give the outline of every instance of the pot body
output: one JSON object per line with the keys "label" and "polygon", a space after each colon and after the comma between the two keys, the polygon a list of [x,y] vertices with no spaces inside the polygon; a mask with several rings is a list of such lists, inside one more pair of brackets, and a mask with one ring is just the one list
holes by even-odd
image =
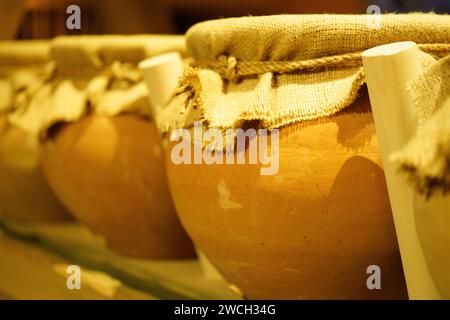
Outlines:
{"label": "pot body", "polygon": [[88,115],[76,122],[65,125],[43,143],[41,161],[47,178],[56,195],[75,217],[94,231],[104,236],[110,247],[117,252],[127,255],[144,258],[179,258],[195,256],[191,242],[182,227],[175,213],[167,185],[163,153],[159,144],[157,131],[153,123],[134,115],[121,115],[110,117],[95,115]]}
{"label": "pot body", "polygon": [[5,115],[0,118],[0,212],[10,218],[20,221],[34,222],[55,221],[69,219],[70,217],[66,211],[54,195],[49,187],[39,164],[39,144],[36,138],[32,137],[28,134],[18,128],[7,123]]}
{"label": "pot body", "polygon": [[[257,299],[401,299],[407,296],[401,263],[375,129],[368,99],[362,98],[345,111],[330,117],[281,128],[279,136],[279,171],[273,175],[261,175],[260,165],[250,164],[231,165],[215,164],[174,164],[168,151],[166,158],[170,186],[176,208],[184,226],[195,243],[231,284],[237,286],[246,298]],[[368,266],[379,265],[381,272],[381,290],[368,290]],[[169,151],[175,146],[175,142],[170,142]]]}

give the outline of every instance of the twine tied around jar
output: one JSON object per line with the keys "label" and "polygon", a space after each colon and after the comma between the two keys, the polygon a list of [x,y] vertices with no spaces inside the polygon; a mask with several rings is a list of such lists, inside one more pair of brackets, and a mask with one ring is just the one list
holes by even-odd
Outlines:
{"label": "twine tied around jar", "polygon": [[[223,55],[219,56],[216,60],[195,64],[194,67],[204,68],[213,70],[220,74],[223,78],[229,81],[235,81],[242,77],[259,75],[269,72],[282,73],[286,73],[298,71],[312,71],[324,68],[335,68],[356,67],[362,65],[361,52],[356,52],[336,55],[312,59],[296,61],[278,61],[274,60],[262,61],[238,61],[236,57]],[[423,51],[440,58],[446,55],[450,54],[450,43],[438,43],[434,44],[419,44],[419,48]]]}

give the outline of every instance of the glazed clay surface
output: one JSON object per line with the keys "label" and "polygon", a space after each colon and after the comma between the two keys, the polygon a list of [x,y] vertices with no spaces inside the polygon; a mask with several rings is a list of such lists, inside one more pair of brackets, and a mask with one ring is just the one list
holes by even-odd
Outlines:
{"label": "glazed clay surface", "polygon": [[[199,247],[231,284],[236,285],[248,299],[401,299],[407,296],[390,206],[370,107],[367,97],[359,100],[345,111],[328,118],[285,127],[280,130],[280,147],[279,172],[271,176],[260,176],[259,165],[173,165],[168,151],[166,159],[170,186],[177,211],[183,224],[195,243]],[[367,267],[374,264],[381,268],[381,290],[367,290]]]}
{"label": "glazed clay surface", "polygon": [[42,162],[45,173],[53,190],[73,215],[83,223],[99,234],[103,235],[112,249],[127,255],[146,258],[181,258],[194,256],[193,248],[175,213],[167,185],[163,153],[159,143],[157,132],[153,123],[133,115],[120,115],[112,117],[89,115],[74,123],[65,125],[42,145]]}

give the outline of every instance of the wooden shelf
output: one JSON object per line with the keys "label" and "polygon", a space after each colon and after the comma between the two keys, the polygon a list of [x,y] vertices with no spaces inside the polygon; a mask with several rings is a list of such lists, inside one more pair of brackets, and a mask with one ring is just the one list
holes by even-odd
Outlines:
{"label": "wooden shelf", "polygon": [[67,260],[40,248],[38,246],[14,239],[4,234],[0,234],[0,241],[0,280],[0,299],[106,299],[157,299],[154,296],[131,288],[105,273],[90,269],[81,268],[81,288],[70,290],[66,287],[67,277],[66,270],[71,263]]}
{"label": "wooden shelf", "polygon": [[[240,299],[237,295],[229,289],[227,284],[222,278],[208,277],[202,269],[197,259],[170,260],[151,260],[135,259],[119,255],[109,250],[105,245],[103,239],[93,235],[88,229],[76,223],[25,225],[12,222],[0,216],[0,231],[3,230],[0,241],[0,294],[17,299],[182,299]],[[69,290],[66,286],[67,275],[66,270],[68,265],[77,265],[81,267],[81,290]]]}

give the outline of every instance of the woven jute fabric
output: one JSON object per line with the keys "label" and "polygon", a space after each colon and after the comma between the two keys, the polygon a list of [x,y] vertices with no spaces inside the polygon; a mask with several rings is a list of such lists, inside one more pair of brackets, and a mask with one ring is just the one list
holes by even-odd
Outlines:
{"label": "woven jute fabric", "polygon": [[408,84],[408,89],[412,97],[417,113],[419,125],[416,133],[405,147],[391,156],[391,160],[398,164],[400,170],[415,187],[418,192],[428,197],[438,193],[446,194],[450,192],[450,55],[434,63],[423,71],[418,77]]}
{"label": "woven jute fabric", "polygon": [[37,41],[0,41],[0,114],[10,113],[15,110],[16,102],[25,99],[28,93],[38,86],[45,79],[47,72],[47,64],[49,61],[49,52],[50,46],[49,41]]}
{"label": "woven jute fabric", "polygon": [[202,120],[206,126],[223,129],[239,127],[250,121],[254,125],[271,129],[298,122],[332,115],[348,106],[356,99],[359,90],[364,83],[364,76],[361,59],[361,52],[369,48],[384,44],[401,41],[413,41],[419,44],[420,48],[436,57],[442,57],[450,53],[450,15],[416,14],[382,14],[378,23],[370,15],[286,15],[222,19],[204,22],[193,26],[186,34],[187,47],[194,60],[193,64],[186,72],[180,82],[178,94],[157,117],[158,128],[164,133],[177,128],[189,128],[194,120]]}
{"label": "woven jute fabric", "polygon": [[56,124],[77,121],[84,115],[88,113],[111,116],[123,113],[131,113],[146,117],[150,117],[152,113],[148,98],[148,92],[138,67],[138,63],[144,59],[171,51],[177,51],[185,56],[185,44],[182,36],[147,35],[133,36],[67,36],[55,38],[51,43],[50,56],[53,66],[46,79],[37,90],[33,91],[32,97],[16,106],[15,112],[9,116],[9,121],[29,133],[38,135],[45,140],[50,128]]}

